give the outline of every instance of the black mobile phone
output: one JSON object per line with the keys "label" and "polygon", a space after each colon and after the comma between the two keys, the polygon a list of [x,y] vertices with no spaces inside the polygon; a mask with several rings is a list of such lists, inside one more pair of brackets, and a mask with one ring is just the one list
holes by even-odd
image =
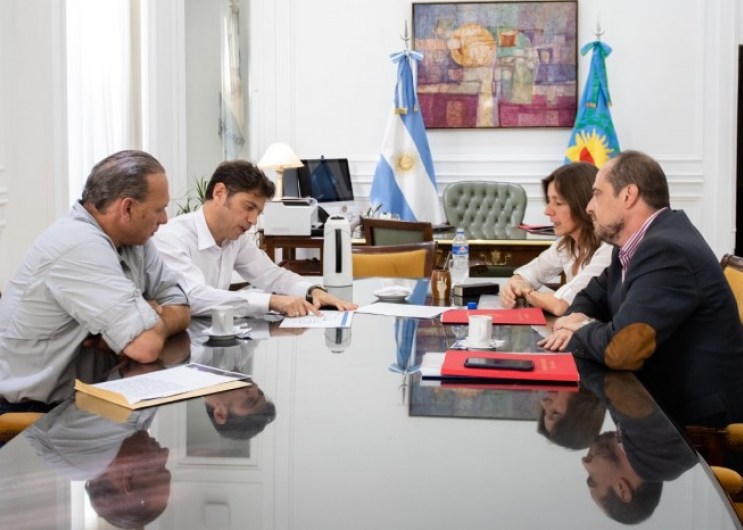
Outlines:
{"label": "black mobile phone", "polygon": [[502,359],[492,358],[470,357],[465,360],[464,366],[468,368],[480,368],[502,370],[533,371],[534,369],[534,361],[527,359]]}

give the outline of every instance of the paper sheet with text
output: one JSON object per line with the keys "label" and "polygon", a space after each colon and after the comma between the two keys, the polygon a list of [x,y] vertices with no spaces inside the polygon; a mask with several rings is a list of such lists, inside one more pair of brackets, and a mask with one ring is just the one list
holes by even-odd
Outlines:
{"label": "paper sheet with text", "polygon": [[280,325],[281,328],[350,328],[353,318],[353,312],[345,311],[342,312],[329,310],[323,310],[319,316],[311,314],[299,317],[288,317],[283,320]]}

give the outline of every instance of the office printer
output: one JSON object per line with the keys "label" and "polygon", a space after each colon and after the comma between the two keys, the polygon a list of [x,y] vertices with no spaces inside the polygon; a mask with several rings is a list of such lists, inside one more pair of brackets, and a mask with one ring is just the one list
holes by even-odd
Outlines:
{"label": "office printer", "polygon": [[285,198],[277,200],[267,201],[264,210],[263,229],[265,235],[281,235],[310,236],[312,227],[313,215],[316,208],[316,201],[311,198]]}

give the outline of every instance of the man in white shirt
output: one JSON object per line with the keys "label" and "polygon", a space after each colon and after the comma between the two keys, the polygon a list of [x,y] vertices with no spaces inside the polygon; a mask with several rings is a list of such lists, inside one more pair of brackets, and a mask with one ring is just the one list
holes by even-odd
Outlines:
{"label": "man in white shirt", "polygon": [[[266,201],[274,196],[275,186],[260,169],[248,161],[234,160],[219,165],[208,183],[202,208],[194,212],[178,216],[158,231],[154,240],[165,261],[176,273],[189,298],[192,316],[208,315],[213,306],[232,305],[239,316],[260,315],[271,310],[291,316],[302,316],[309,313],[318,314],[320,306],[333,306],[340,310],[356,309],[356,305],[339,299],[296,274],[278,266],[256,245],[248,230],[255,225]],[[233,270],[258,289],[229,291]]]}

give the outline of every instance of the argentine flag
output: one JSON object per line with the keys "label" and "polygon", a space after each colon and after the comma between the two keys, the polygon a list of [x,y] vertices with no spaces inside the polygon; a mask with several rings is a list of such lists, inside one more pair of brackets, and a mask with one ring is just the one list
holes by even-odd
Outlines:
{"label": "argentine flag", "polygon": [[564,160],[565,164],[573,162],[587,162],[601,168],[605,162],[619,154],[620,149],[610,112],[611,100],[609,90],[605,59],[612,51],[609,46],[599,41],[594,41],[584,46],[581,50],[582,56],[592,51],[591,65],[571,136]]}
{"label": "argentine flag", "polygon": [[417,98],[414,71],[417,62],[423,58],[421,53],[413,51],[404,51],[391,56],[393,61],[398,64],[398,71],[393,112],[390,117],[379,161],[375,171],[370,196],[371,203],[376,206],[381,204],[381,210],[398,215],[402,220],[415,221],[426,221],[436,224],[442,223],[444,219],[439,199],[432,159],[424,125]]}

